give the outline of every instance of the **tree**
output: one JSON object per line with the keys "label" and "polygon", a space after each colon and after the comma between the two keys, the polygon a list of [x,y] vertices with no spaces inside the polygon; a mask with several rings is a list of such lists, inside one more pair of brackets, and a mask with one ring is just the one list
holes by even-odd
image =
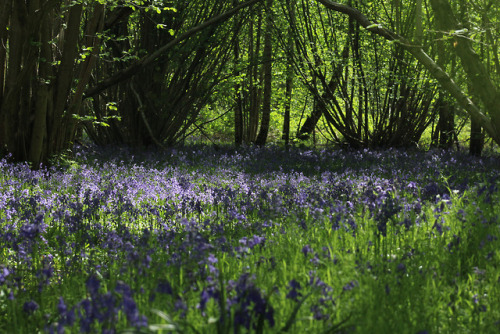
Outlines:
{"label": "tree", "polygon": [[485,114],[480,109],[463,91],[447,73],[437,65],[435,61],[430,58],[421,45],[415,45],[403,37],[377,23],[371,21],[361,12],[353,7],[337,3],[330,0],[316,0],[329,9],[349,15],[367,30],[399,44],[422,64],[450,95],[454,97],[458,104],[462,106],[477,123],[481,125],[496,143],[500,145],[500,93],[493,83],[479,57],[472,47],[470,39],[467,35],[467,31],[460,29],[453,11],[447,0],[431,0],[431,4],[436,20],[443,30],[447,31],[452,40],[455,52],[462,61],[462,65],[478,97],[484,106]]}
{"label": "tree", "polygon": [[263,56],[264,68],[264,84],[262,110],[262,119],[259,133],[256,139],[255,143],[261,146],[265,145],[269,131],[271,108],[272,86],[272,10],[273,0],[266,0],[266,5],[265,12],[266,18]]}
{"label": "tree", "polygon": [[[182,42],[190,40],[195,44],[194,37],[199,41],[209,41],[211,32],[219,25],[232,17],[241,10],[257,3],[262,0],[248,0],[230,8],[218,2],[209,3],[199,2],[205,8],[214,9],[206,19],[196,22],[188,29],[160,45],[149,44],[146,55],[138,55],[139,59],[121,68],[115,67],[110,75],[99,82],[92,81],[100,75],[92,72],[100,55],[105,29],[111,31],[128,19],[134,10],[145,4],[150,10],[161,11],[155,5],[159,1],[106,1],[98,0],[82,2],[74,1],[35,0],[29,1],[5,0],[0,3],[0,131],[0,148],[12,153],[14,159],[20,161],[30,161],[35,167],[72,146],[80,124],[90,118],[87,124],[91,129],[96,120],[100,124],[105,124],[106,118],[99,119],[99,114],[84,115],[82,105],[89,106],[84,100],[91,97],[99,101],[100,94],[110,87],[122,91],[129,90],[128,98],[133,99],[142,120],[129,123],[143,125],[142,130],[150,140],[159,142],[162,138],[153,132],[159,131],[144,112],[145,108],[155,107],[144,98],[147,89],[139,85],[146,82],[144,71],[152,71],[148,66],[167,61],[164,55]],[[195,65],[197,61],[207,56],[206,49],[216,44],[212,41],[205,45],[201,43],[186,61],[189,73],[197,74],[197,83],[203,83]],[[193,122],[193,116],[186,123],[179,112],[172,115],[176,130],[166,130],[175,142],[181,132]],[[143,75],[139,82],[117,86],[135,75],[140,75],[141,70]],[[145,21],[141,31],[153,33]],[[187,82],[180,82],[180,88],[184,88]],[[200,86],[192,85],[192,90],[196,91]]]}
{"label": "tree", "polygon": [[[66,149],[73,140],[76,132],[76,120],[73,116],[79,114],[84,90],[90,78],[101,41],[99,36],[103,28],[105,5],[95,0],[85,7],[80,3],[69,1],[60,1],[40,0],[27,2],[23,1],[10,0],[2,2],[2,12],[0,20],[0,37],[2,41],[0,48],[0,81],[3,87],[0,91],[0,146],[11,153],[16,160],[29,160],[36,167],[52,155]],[[82,22],[84,14],[91,19]]]}
{"label": "tree", "polygon": [[[291,19],[297,51],[295,59],[296,69],[302,82],[314,98],[313,110],[304,123],[297,137],[304,140],[312,133],[321,117],[324,117],[326,128],[322,133],[329,133],[328,139],[355,147],[408,146],[413,145],[417,142],[433,116],[431,105],[435,91],[434,86],[428,83],[423,73],[415,70],[415,62],[405,55],[400,46],[383,44],[380,40],[366,34],[353,17],[343,21],[338,14],[325,9],[320,5],[303,0],[300,7],[300,18],[295,22]],[[410,15],[401,15],[399,1],[393,1],[397,18],[393,24],[401,30],[407,31],[415,19]]]}
{"label": "tree", "polygon": [[[288,28],[288,35],[285,48],[286,56],[286,71],[285,94],[284,110],[283,129],[283,134],[282,138],[285,142],[285,146],[288,147],[290,140],[290,115],[292,98],[293,82],[294,76],[293,63],[294,43],[293,32],[291,24]],[[286,6],[287,10],[290,16],[289,22],[295,22],[296,16],[295,5],[288,0],[286,0]]]}

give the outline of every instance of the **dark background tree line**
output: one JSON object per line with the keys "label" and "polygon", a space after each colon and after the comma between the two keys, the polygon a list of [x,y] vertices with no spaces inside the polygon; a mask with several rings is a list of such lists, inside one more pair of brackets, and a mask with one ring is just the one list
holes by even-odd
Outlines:
{"label": "dark background tree line", "polygon": [[3,0],[0,4],[0,148],[20,161],[29,161],[35,166],[68,149],[84,134],[99,145],[118,144],[165,147],[178,144],[194,133],[211,139],[218,124],[225,124],[224,132],[231,133],[233,143],[264,145],[275,132],[288,145],[294,140],[304,140],[320,134],[324,140],[357,148],[417,145],[426,131],[430,133],[431,145],[449,148],[457,141],[457,133],[466,123],[470,130],[470,153],[481,154],[485,139],[500,144],[500,65],[498,47],[500,32],[500,4],[491,0],[456,1],[442,0],[389,0],[377,2],[354,0],[339,3],[328,0],[170,1],[105,1]]}

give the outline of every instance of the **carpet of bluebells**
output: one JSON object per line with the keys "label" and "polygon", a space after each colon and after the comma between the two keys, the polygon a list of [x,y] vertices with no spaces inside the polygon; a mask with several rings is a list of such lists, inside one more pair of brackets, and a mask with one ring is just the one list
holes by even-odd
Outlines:
{"label": "carpet of bluebells", "polygon": [[7,157],[0,161],[0,333],[278,333],[495,333],[500,331],[500,158],[475,158],[457,153],[435,150],[425,152],[396,150],[360,151],[289,149],[276,148],[190,146],[158,152],[143,152],[122,148],[76,148],[73,158],[50,168],[32,170],[25,164],[10,164]]}

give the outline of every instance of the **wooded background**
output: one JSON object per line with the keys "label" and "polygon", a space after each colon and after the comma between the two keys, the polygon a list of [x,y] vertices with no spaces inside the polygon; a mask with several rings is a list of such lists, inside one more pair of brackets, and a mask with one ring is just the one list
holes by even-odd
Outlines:
{"label": "wooded background", "polygon": [[281,140],[286,144],[320,135],[323,140],[356,148],[405,147],[417,145],[425,133],[430,133],[431,146],[449,148],[456,144],[458,132],[469,129],[468,142],[471,154],[480,155],[486,139],[500,145],[500,66],[498,45],[500,36],[500,3],[495,0],[383,0],[379,1],[351,0],[341,3],[325,0],[235,0],[147,1],[131,0],[109,1],[1,0],[0,5],[0,150],[19,161],[29,161],[35,167],[70,148],[77,139],[86,136],[99,145],[116,144],[165,147],[177,144],[193,134],[215,140],[219,136],[238,145],[249,143],[263,145],[270,140]]}

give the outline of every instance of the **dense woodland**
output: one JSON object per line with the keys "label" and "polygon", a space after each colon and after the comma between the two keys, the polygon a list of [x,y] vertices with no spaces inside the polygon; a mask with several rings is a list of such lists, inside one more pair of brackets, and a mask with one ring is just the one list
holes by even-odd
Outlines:
{"label": "dense woodland", "polygon": [[0,0],[0,333],[403,333],[500,333],[500,0],[479,0],[275,0]]}
{"label": "dense woodland", "polygon": [[0,150],[19,161],[28,161],[36,166],[71,148],[76,140],[85,137],[100,145],[117,144],[165,147],[180,143],[193,136],[212,141],[229,140],[237,145],[253,143],[263,145],[270,141],[280,141],[287,145],[312,138],[356,148],[401,147],[416,146],[425,135],[432,146],[449,148],[458,143],[458,133],[466,133],[464,145],[469,146],[471,154],[480,155],[485,142],[500,144],[500,3],[495,0],[385,0],[381,1],[349,0],[339,3],[328,0],[221,0],[163,1],[121,0],[109,1],[1,0],[0,8]]}

